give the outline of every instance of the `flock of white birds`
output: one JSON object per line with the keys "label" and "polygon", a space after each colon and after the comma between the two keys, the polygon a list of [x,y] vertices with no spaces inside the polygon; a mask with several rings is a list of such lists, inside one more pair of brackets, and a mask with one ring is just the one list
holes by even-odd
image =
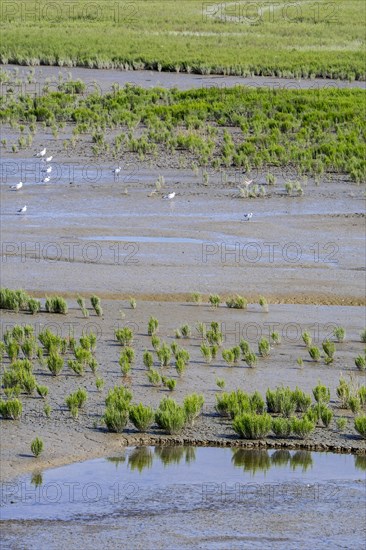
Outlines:
{"label": "flock of white birds", "polygon": [[[50,175],[52,171],[52,165],[48,164],[52,161],[53,155],[46,157],[47,148],[43,148],[41,151],[35,154],[36,157],[41,158],[45,165],[42,171],[45,175],[41,183],[48,183],[50,180]],[[17,191],[23,188],[23,181],[11,186],[10,189]],[[167,200],[171,200],[175,198],[176,194],[174,191],[163,196],[163,199]],[[112,172],[118,177],[122,169],[119,165],[118,167],[113,169]],[[253,213],[244,213],[244,220],[249,221],[253,217]],[[24,214],[27,210],[27,205],[25,205],[16,212],[19,214]],[[244,180],[244,184],[247,189],[254,180]]]}
{"label": "flock of white birds", "polygon": [[[43,183],[47,183],[51,180],[49,175],[52,171],[52,167],[51,165],[47,166],[47,162],[48,163],[52,162],[53,156],[45,157],[47,150],[48,149],[44,148],[38,153],[35,156],[42,159],[46,164],[42,171],[45,175],[44,179],[42,181]],[[23,182],[20,181],[20,182],[16,184],[11,186],[10,188],[16,191],[18,191],[23,188]],[[18,210],[17,211],[18,214],[22,214],[26,212],[27,210],[27,205],[24,205],[23,207]]]}

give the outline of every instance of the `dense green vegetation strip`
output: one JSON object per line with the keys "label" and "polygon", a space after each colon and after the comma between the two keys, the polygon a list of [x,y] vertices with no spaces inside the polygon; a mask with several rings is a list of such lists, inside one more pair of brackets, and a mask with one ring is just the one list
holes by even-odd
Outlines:
{"label": "dense green vegetation strip", "polygon": [[[55,128],[74,123],[73,142],[82,134],[92,134],[94,154],[104,154],[109,150],[117,156],[123,151],[133,151],[142,158],[146,155],[156,155],[160,152],[188,151],[203,166],[237,166],[248,170],[255,168],[292,166],[301,174],[321,175],[324,171],[350,174],[351,180],[359,182],[366,180],[366,134],[363,116],[365,111],[365,92],[357,89],[285,90],[254,89],[247,87],[198,89],[186,91],[159,89],[148,90],[129,85],[106,94],[82,95],[83,84],[79,82],[61,83],[59,92],[47,92],[41,97],[24,96],[16,97],[10,95],[1,99],[0,121],[30,126],[31,131],[36,131],[37,121]],[[115,130],[113,143],[107,143],[110,127]]]}
{"label": "dense green vegetation strip", "polygon": [[255,75],[287,77],[315,77],[365,80],[364,38],[365,4],[363,0],[352,0],[277,2],[232,1],[206,2],[199,0],[136,0],[129,2],[118,0],[106,0],[95,2],[80,0],[69,2],[40,0],[36,2],[12,2],[0,0],[2,43],[0,49],[0,62],[36,65],[80,66],[99,68],[145,69],[240,75]]}

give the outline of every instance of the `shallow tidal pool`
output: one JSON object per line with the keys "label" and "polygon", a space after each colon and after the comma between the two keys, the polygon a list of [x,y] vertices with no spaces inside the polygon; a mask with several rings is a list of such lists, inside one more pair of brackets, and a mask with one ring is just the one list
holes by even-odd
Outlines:
{"label": "shallow tidal pool", "polygon": [[279,450],[247,450],[239,448],[173,447],[127,447],[117,456],[86,461],[44,471],[37,471],[12,483],[3,483],[1,512],[3,540],[1,548],[61,548],[82,536],[80,548],[174,548],[333,548],[338,545],[344,548],[362,548],[365,541],[366,510],[365,489],[366,456]]}

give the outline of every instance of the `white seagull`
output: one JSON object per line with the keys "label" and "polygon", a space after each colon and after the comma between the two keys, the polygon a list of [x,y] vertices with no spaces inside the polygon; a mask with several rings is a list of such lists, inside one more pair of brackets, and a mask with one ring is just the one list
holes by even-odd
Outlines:
{"label": "white seagull", "polygon": [[38,157],[44,157],[46,153],[46,148],[44,148],[44,149],[40,151],[40,152],[35,155]]}
{"label": "white seagull", "polygon": [[19,190],[23,187],[23,183],[21,182],[19,182],[19,183],[10,187],[10,189]]}
{"label": "white seagull", "polygon": [[167,200],[171,200],[175,197],[176,193],[174,192],[172,192],[168,194],[163,197],[163,199]]}
{"label": "white seagull", "polygon": [[244,214],[244,220],[248,221],[253,217],[253,213],[248,213]]}
{"label": "white seagull", "polygon": [[27,207],[26,205],[24,206],[16,212],[20,213],[19,214],[25,213],[27,211]]}
{"label": "white seagull", "polygon": [[118,167],[114,169],[113,170],[112,172],[116,175],[118,175],[121,171],[122,168],[120,167]]}
{"label": "white seagull", "polygon": [[48,183],[50,181],[50,177],[45,177],[42,181],[42,183]]}
{"label": "white seagull", "polygon": [[47,169],[43,169],[43,173],[44,172],[48,174],[52,172],[52,166],[48,166],[50,167],[47,167]]}
{"label": "white seagull", "polygon": [[47,157],[45,160],[45,162],[51,162],[53,158],[52,154],[51,156]]}
{"label": "white seagull", "polygon": [[251,185],[253,183],[253,179],[251,180],[243,180],[242,184],[243,183],[248,189],[249,185]]}

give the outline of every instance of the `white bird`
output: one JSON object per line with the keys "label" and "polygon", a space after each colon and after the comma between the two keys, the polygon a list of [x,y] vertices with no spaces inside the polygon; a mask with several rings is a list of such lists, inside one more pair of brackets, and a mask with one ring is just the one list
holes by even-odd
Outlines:
{"label": "white bird", "polygon": [[113,170],[112,172],[116,175],[118,175],[121,171],[122,168],[120,167],[118,167],[114,169]]}
{"label": "white bird", "polygon": [[18,190],[22,188],[23,187],[23,183],[21,182],[19,182],[19,183],[10,187],[12,189]]}
{"label": "white bird", "polygon": [[248,188],[250,184],[254,183],[253,182],[253,178],[252,180],[243,180],[243,184]]}
{"label": "white bird", "polygon": [[53,158],[52,154],[51,156],[47,157],[45,160],[45,162],[51,162]]}
{"label": "white bird", "polygon": [[175,192],[172,192],[168,194],[163,197],[163,199],[170,200],[174,198],[176,194]]}
{"label": "white bird", "polygon": [[45,177],[42,181],[42,183],[48,183],[50,181],[50,177]]}
{"label": "white bird", "polygon": [[18,214],[25,213],[27,211],[27,207],[26,205],[24,206],[16,212],[20,213]]}
{"label": "white bird", "polygon": [[48,166],[50,167],[47,167],[47,169],[43,169],[43,173],[44,172],[48,174],[52,172],[52,166]]}
{"label": "white bird", "polygon": [[248,221],[253,217],[253,213],[248,213],[244,214],[244,220]]}
{"label": "white bird", "polygon": [[40,151],[40,152],[35,155],[38,157],[44,157],[46,153],[46,148],[44,148],[44,149]]}

